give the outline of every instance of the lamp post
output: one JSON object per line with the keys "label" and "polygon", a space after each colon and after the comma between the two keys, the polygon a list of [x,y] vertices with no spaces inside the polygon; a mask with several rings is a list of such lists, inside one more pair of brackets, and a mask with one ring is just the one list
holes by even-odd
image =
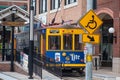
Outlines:
{"label": "lamp post", "polygon": [[33,16],[34,11],[33,0],[30,0],[30,22],[29,20],[30,24],[30,28],[29,31],[30,29],[29,37],[30,35],[29,46],[30,46],[29,49],[28,64],[28,68],[29,74],[29,79],[33,79],[33,51],[34,53],[33,49],[34,51],[34,46],[33,35],[33,31],[34,27],[33,29],[33,24],[34,14]]}
{"label": "lamp post", "polygon": [[[11,67],[10,71],[12,71],[13,73],[14,69],[14,27],[16,26],[11,26],[12,28],[12,40],[11,53]],[[11,9],[12,13],[11,15],[12,19],[12,22],[16,21],[15,20],[15,14],[17,10],[15,9],[17,8],[13,8]]]}

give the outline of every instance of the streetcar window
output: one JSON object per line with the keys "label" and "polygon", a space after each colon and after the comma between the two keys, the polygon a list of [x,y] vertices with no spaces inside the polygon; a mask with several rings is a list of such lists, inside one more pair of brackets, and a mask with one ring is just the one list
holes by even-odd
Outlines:
{"label": "streetcar window", "polygon": [[63,37],[63,49],[66,50],[71,50],[72,48],[72,34],[64,34]]}
{"label": "streetcar window", "polygon": [[82,50],[83,48],[83,44],[79,42],[79,35],[75,35],[75,41],[74,39],[75,43],[75,50]]}
{"label": "streetcar window", "polygon": [[49,36],[48,39],[48,49],[51,50],[60,50],[61,46],[60,44],[61,42],[60,36]]}

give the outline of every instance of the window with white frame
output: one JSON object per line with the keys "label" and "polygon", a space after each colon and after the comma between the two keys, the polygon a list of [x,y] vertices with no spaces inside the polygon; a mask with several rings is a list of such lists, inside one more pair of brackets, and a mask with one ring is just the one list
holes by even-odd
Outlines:
{"label": "window with white frame", "polygon": [[34,11],[34,15],[36,15],[36,0],[33,0]]}
{"label": "window with white frame", "polygon": [[39,10],[40,12],[41,13],[47,12],[47,0],[40,0],[39,8],[40,7],[39,9],[41,10]]}
{"label": "window with white frame", "polygon": [[60,7],[61,0],[51,0],[50,3],[51,1],[50,6],[50,8],[51,10],[56,9]]}
{"label": "window with white frame", "polygon": [[77,2],[77,0],[65,0],[65,5],[71,4]]}

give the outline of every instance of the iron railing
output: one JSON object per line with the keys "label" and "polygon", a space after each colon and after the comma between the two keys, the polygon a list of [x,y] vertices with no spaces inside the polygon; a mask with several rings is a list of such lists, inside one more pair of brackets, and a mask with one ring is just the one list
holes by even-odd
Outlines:
{"label": "iron railing", "polygon": [[38,55],[38,56],[34,58],[33,63],[33,72],[37,75],[41,77],[42,80],[42,69],[44,69],[49,72],[58,77],[62,78],[62,63],[59,63],[59,64],[55,62],[55,60],[51,58],[45,57],[47,56],[42,56]]}
{"label": "iron railing", "polygon": [[44,64],[43,67],[45,69],[56,76],[62,78],[62,63],[61,62],[57,63],[56,63],[54,59],[44,56],[42,56],[42,60]]}
{"label": "iron railing", "polygon": [[[2,58],[2,50],[4,50],[4,61],[10,61],[11,59],[11,49],[0,49],[1,56]],[[18,54],[15,48],[14,51],[14,59],[15,61],[19,58],[17,58],[18,56]]]}
{"label": "iron railing", "polygon": [[[61,62],[57,63],[56,64],[55,60],[46,56],[43,56],[42,54],[42,56],[38,53],[36,53],[32,56],[34,57],[33,60],[33,72],[37,75],[41,77],[42,80],[42,69],[44,69],[49,72],[58,77],[62,78],[62,63]],[[15,52],[14,56],[14,60],[18,62],[19,63],[21,63],[21,56],[20,51],[16,51],[16,49],[14,49],[14,54]],[[10,61],[11,59],[11,49],[4,49],[5,53],[5,59],[6,61]],[[2,48],[0,51],[2,52]]]}
{"label": "iron railing", "polygon": [[35,58],[33,60],[33,72],[36,74],[34,75],[38,75],[42,80],[42,68],[43,64],[39,59]]}

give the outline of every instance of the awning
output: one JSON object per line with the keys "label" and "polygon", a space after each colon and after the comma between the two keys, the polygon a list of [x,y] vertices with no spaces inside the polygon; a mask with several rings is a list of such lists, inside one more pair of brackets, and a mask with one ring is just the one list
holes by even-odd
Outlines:
{"label": "awning", "polygon": [[[23,9],[18,6],[14,5],[13,5],[9,7],[0,11],[0,25],[3,21],[4,18],[6,22],[12,22],[12,18],[11,13],[12,15],[12,10],[13,8],[16,9],[15,18],[15,22],[24,22],[26,24],[30,23],[29,22],[29,13]],[[34,23],[38,23],[38,22],[42,23],[38,18],[34,17]]]}
{"label": "awning", "polygon": [[[0,5],[0,9],[4,9],[10,7],[5,5]],[[23,9],[26,7],[24,6],[18,6]]]}

